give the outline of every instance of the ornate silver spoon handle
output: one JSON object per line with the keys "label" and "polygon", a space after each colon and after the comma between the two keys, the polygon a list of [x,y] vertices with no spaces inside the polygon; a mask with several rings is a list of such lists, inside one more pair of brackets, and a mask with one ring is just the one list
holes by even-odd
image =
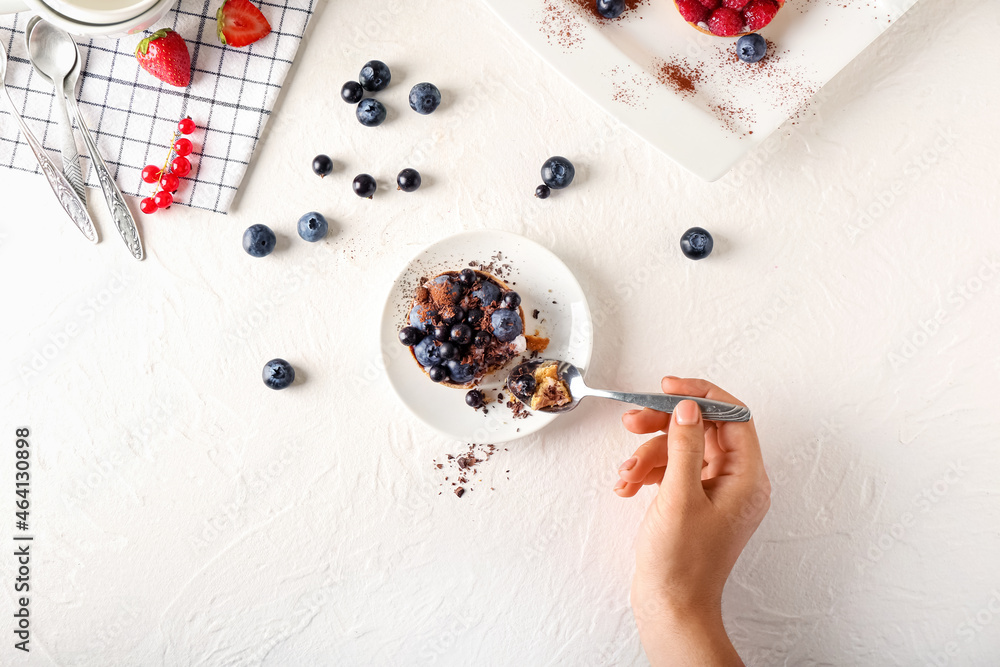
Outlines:
{"label": "ornate silver spoon handle", "polygon": [[64,174],[85,207],[87,203],[86,192],[83,173],[81,168],[79,150],[74,136],[72,124],[67,112],[65,91],[56,89],[56,104],[58,120],[61,128],[61,152]]}
{"label": "ornate silver spoon handle", "polygon": [[100,182],[105,199],[117,228],[128,249],[137,260],[142,260],[144,256],[144,251],[135,221],[122,195],[105,163],[91,134],[82,116],[69,80],[67,78],[66,89],[66,96],[69,101],[69,105],[77,120],[78,125],[85,140],[92,164],[95,169]]}
{"label": "ornate silver spoon handle", "polygon": [[590,395],[617,400],[649,408],[666,413],[672,413],[680,401],[691,400],[698,404],[702,411],[703,419],[711,421],[734,422],[746,422],[752,417],[750,410],[746,407],[695,397],[664,394],[643,394],[590,389]]}
{"label": "ornate silver spoon handle", "polygon": [[53,163],[17,111],[5,89],[4,94],[13,117],[17,120],[23,136],[31,148],[43,172],[62,207],[87,239],[96,244],[99,239],[96,228],[83,204],[64,175]]}

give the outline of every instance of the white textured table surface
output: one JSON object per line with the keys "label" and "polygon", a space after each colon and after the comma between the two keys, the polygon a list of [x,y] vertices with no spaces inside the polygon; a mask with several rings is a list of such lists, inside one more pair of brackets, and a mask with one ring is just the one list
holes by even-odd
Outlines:
{"label": "white textured table surface", "polygon": [[[65,220],[41,178],[4,172],[1,183],[0,282],[3,286],[0,479],[0,552],[12,552],[14,426],[32,427],[32,652],[27,658],[12,648],[14,558],[1,556],[2,664],[75,665],[622,665],[645,664],[628,604],[633,538],[651,491],[627,502],[611,493],[617,467],[641,440],[622,431],[617,405],[595,404],[496,454],[466,497],[437,493],[442,476],[430,463],[463,446],[437,437],[403,409],[378,371],[377,324],[386,290],[399,269],[421,246],[461,230],[497,228],[524,234],[560,254],[587,289],[598,326],[591,375],[596,383],[651,391],[663,374],[707,376],[753,406],[774,491],[772,509],[740,560],[725,593],[725,622],[746,660],[761,665],[983,665],[1000,663],[1000,509],[997,498],[1000,259],[996,110],[1000,105],[1000,6],[996,2],[924,0],[820,93],[815,115],[784,129],[722,182],[700,183],[618,125],[530,53],[479,2],[387,1],[322,5],[230,217],[177,208],[142,220],[147,261],[131,260],[91,191],[105,241],[91,248]],[[374,56],[393,66],[389,122],[375,130],[361,127],[337,96],[338,87]],[[426,184],[415,196],[386,191],[367,202],[349,192],[352,175],[370,171],[385,186],[404,165],[420,168]],[[563,153],[578,165],[577,183],[544,203],[531,198],[543,159]],[[712,258],[696,264],[681,257],[676,240],[693,223],[709,228],[718,242]],[[261,221],[279,232],[278,250],[266,260],[251,260],[240,248],[242,230]],[[305,382],[272,393],[259,381],[262,362],[279,355],[293,362]],[[405,109],[406,90],[426,79],[446,92],[443,108],[426,119]],[[308,245],[295,236],[294,221],[310,208],[326,213],[336,230],[324,244]],[[339,162],[335,174],[321,182],[308,168],[319,151]]]}

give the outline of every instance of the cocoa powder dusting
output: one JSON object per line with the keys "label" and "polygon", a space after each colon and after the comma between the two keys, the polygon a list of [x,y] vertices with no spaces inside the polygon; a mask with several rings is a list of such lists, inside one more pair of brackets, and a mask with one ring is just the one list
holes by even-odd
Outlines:
{"label": "cocoa powder dusting", "polygon": [[669,61],[657,57],[653,62],[653,70],[655,78],[660,84],[668,86],[684,97],[693,96],[697,90],[696,85],[703,77],[702,71],[681,59],[675,58]]}
{"label": "cocoa powder dusting", "polygon": [[605,19],[597,10],[595,0],[542,0],[542,9],[541,18],[538,22],[539,28],[550,44],[557,45],[565,51],[581,48],[585,40],[584,34],[586,25],[601,27],[635,17],[641,20],[642,16],[636,11],[651,0],[625,0],[626,8],[620,16],[614,19]]}

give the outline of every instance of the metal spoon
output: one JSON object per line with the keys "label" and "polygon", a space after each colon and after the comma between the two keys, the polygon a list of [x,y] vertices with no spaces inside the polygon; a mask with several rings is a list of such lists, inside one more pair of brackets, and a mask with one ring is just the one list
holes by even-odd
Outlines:
{"label": "metal spoon", "polygon": [[6,89],[4,82],[7,64],[7,52],[2,42],[0,42],[0,88],[8,104],[10,113],[18,122],[22,135],[29,145],[60,204],[87,239],[94,243],[98,242],[98,233],[85,207],[62,172],[51,161],[18,112]]}
{"label": "metal spoon", "polygon": [[532,375],[542,364],[557,363],[557,375],[567,386],[570,393],[571,401],[564,405],[541,408],[538,412],[561,413],[575,409],[584,397],[590,396],[621,401],[671,414],[680,401],[691,400],[699,404],[704,420],[726,422],[746,422],[752,417],[750,410],[745,407],[696,397],[665,394],[646,394],[618,392],[591,388],[586,385],[578,368],[572,364],[564,361],[544,359],[525,362],[514,368],[508,376],[506,383],[508,390],[529,407],[534,387],[530,382],[526,384],[518,381],[522,376]]}
{"label": "metal spoon", "polygon": [[29,54],[29,58],[38,74],[54,86],[56,95],[56,112],[61,129],[61,150],[64,174],[85,207],[87,202],[83,175],[80,165],[79,153],[74,134],[67,110],[67,103],[64,91],[66,78],[72,70],[77,59],[77,53],[74,41],[61,39],[55,27],[36,16],[29,20],[24,34]]}
{"label": "metal spoon", "polygon": [[137,260],[142,260],[144,256],[143,247],[136,223],[117,185],[101,155],[94,139],[80,111],[76,96],[76,88],[82,67],[82,59],[76,43],[68,32],[49,26],[56,35],[52,40],[59,39],[71,43],[76,54],[75,64],[65,81],[65,93],[69,103],[70,109],[76,118],[78,126],[85,140],[90,157],[101,185],[104,196],[115,224],[128,249]]}

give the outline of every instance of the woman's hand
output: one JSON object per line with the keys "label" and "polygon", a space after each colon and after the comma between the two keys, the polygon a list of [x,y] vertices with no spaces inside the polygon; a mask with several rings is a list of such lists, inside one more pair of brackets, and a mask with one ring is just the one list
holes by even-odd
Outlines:
{"label": "woman's hand", "polygon": [[[644,647],[652,665],[692,664],[715,665],[742,664],[722,626],[721,601],[724,585],[738,557],[770,506],[770,486],[753,422],[704,422],[696,402],[683,400],[672,415],[647,409],[630,411],[623,416],[623,423],[630,432],[641,434],[663,432],[639,447],[633,457],[623,463],[615,492],[622,497],[632,497],[644,484],[660,484],[657,495],[647,510],[636,541],[636,571],[630,597]],[[663,391],[744,405],[730,394],[703,380],[668,377],[662,380]]]}

